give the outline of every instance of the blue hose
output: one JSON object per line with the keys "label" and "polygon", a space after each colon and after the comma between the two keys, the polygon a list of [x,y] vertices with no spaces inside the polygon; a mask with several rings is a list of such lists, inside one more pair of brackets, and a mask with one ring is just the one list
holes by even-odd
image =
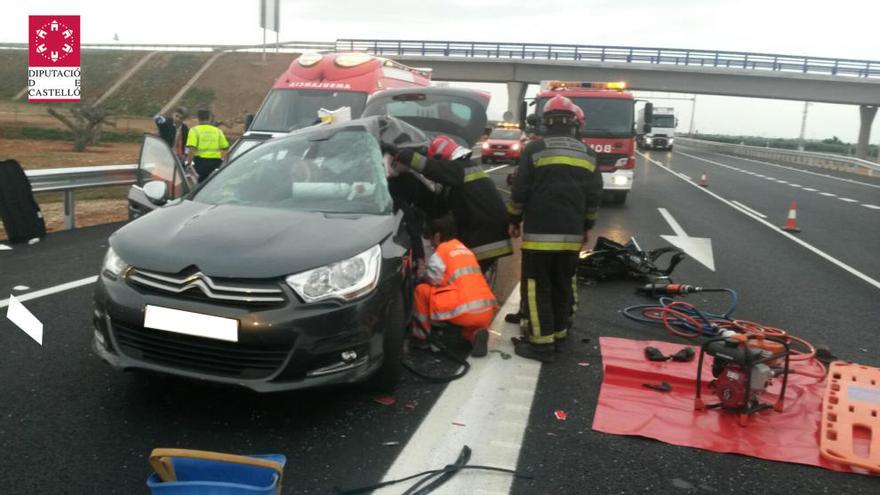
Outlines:
{"label": "blue hose", "polygon": [[[725,288],[721,289],[703,289],[703,292],[726,292],[730,295],[731,301],[727,310],[721,314],[710,313],[694,308],[677,307],[673,310],[684,314],[701,323],[697,327],[689,321],[681,319],[672,319],[667,323],[683,333],[700,334],[710,337],[714,337],[719,335],[718,321],[732,321],[732,315],[738,303],[737,293],[733,289]],[[648,324],[665,324],[662,320],[647,317],[642,314],[644,310],[662,310],[669,307],[673,303],[678,301],[673,298],[664,296],[659,298],[659,305],[636,305],[623,308],[623,315],[631,320]]]}

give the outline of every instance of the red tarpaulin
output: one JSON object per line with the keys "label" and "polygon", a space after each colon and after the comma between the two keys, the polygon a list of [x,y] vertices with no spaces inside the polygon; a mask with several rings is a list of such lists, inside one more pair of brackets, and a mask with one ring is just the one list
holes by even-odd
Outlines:
{"label": "red tarpaulin", "polygon": [[[746,427],[738,424],[738,415],[718,409],[694,411],[694,402],[697,359],[686,363],[648,361],[644,356],[645,346],[654,346],[668,356],[682,349],[682,345],[656,341],[639,341],[601,336],[600,343],[604,372],[604,377],[592,426],[594,430],[614,434],[643,436],[671,444],[727,453],[736,453],[765,459],[817,466],[836,471],[853,472],[848,467],[821,459],[819,449],[819,436],[822,398],[825,390],[824,381],[796,374],[790,374],[783,413],[766,410],[753,415]],[[704,360],[702,396],[708,405],[719,401],[707,385],[711,378],[711,356]],[[780,379],[776,379],[762,401],[772,403],[776,401]],[[659,384],[663,380],[672,386],[671,392],[662,392],[646,388],[643,383]],[[815,374],[818,367],[802,362],[792,362],[792,369],[804,368]],[[700,348],[694,348],[697,357]]]}

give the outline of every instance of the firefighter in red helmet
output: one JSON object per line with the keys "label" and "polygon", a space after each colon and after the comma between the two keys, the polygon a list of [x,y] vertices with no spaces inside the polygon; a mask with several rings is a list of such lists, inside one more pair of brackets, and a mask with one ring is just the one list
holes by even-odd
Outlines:
{"label": "firefighter in red helmet", "polygon": [[576,268],[580,249],[588,242],[590,230],[595,223],[602,190],[602,178],[598,169],[595,153],[576,137],[585,120],[583,111],[565,96],[557,95],[547,101],[540,115],[546,131],[542,140],[532,141],[523,150],[507,207],[510,223],[509,232],[512,238],[522,236],[522,276],[521,287],[523,315],[521,320],[524,336],[514,341],[516,355],[545,362],[553,361],[555,347],[568,336],[577,302]]}
{"label": "firefighter in red helmet", "polygon": [[438,204],[433,213],[435,218],[450,212],[455,220],[459,239],[476,257],[485,273],[499,258],[513,254],[513,248],[508,233],[508,224],[504,201],[493,182],[478,163],[471,160],[471,150],[459,144],[449,136],[439,135],[432,140],[425,155],[410,149],[398,150],[388,143],[382,145],[384,151],[396,157],[397,162],[420,173],[429,179],[444,186],[439,195]]}

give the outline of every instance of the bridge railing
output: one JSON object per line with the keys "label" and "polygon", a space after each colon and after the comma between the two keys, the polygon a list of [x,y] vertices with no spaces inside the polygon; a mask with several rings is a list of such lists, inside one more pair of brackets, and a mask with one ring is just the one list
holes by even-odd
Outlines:
{"label": "bridge railing", "polygon": [[[295,41],[250,45],[212,44],[144,44],[122,43],[115,42],[111,43],[85,43],[81,45],[84,50],[117,50],[140,51],[206,52],[224,51],[229,52],[261,52],[264,48],[268,52],[278,51],[285,53],[300,53],[304,51],[335,51],[335,42]],[[0,43],[0,50],[26,50],[28,47],[27,43]]]}
{"label": "bridge railing", "polygon": [[676,145],[688,147],[718,153],[744,157],[757,158],[778,162],[798,164],[868,176],[880,176],[880,164],[858,158],[832,154],[753,146],[687,138],[675,136]]}
{"label": "bridge railing", "polygon": [[415,56],[460,57],[494,59],[606,62],[709,67],[726,69],[759,70],[811,74],[873,78],[880,77],[880,61],[874,61],[760,53],[660,48],[587,45],[541,44],[489,42],[402,40],[356,39],[338,39],[335,44],[336,51],[362,51],[384,56]]}
{"label": "bridge railing", "polygon": [[134,184],[136,180],[137,165],[132,163],[127,165],[119,165],[28,170],[26,174],[31,184],[33,192],[62,192],[64,208],[64,229],[71,229],[75,227],[75,191],[82,189],[128,185]]}

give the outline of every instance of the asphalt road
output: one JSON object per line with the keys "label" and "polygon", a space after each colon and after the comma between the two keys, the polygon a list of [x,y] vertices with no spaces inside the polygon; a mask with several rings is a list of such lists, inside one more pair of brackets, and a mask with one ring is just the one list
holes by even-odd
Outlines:
{"label": "asphalt road", "polygon": [[[408,376],[394,395],[398,403],[387,407],[374,402],[372,394],[353,388],[267,395],[183,381],[114,372],[91,353],[91,285],[84,286],[24,302],[46,326],[42,349],[4,318],[0,318],[0,467],[3,493],[146,493],[147,455],[154,446],[171,446],[235,452],[283,452],[288,458],[284,493],[331,493],[334,486],[355,486],[380,480],[446,389]],[[514,481],[512,493],[728,493],[736,491],[767,493],[876,493],[877,480],[812,468],[676,447],[649,440],[601,434],[589,429],[602,374],[597,347],[599,335],[674,341],[660,330],[638,325],[620,316],[620,308],[645,301],[631,292],[637,283],[619,280],[581,288],[581,306],[569,346],[554,364],[542,366],[516,468],[534,475],[534,481]],[[816,343],[827,343],[839,357],[880,367],[878,328],[880,291],[862,279],[640,157],[635,187],[626,205],[603,207],[595,234],[623,240],[634,234],[647,249],[667,245],[659,236],[673,233],[656,208],[666,208],[689,235],[712,238],[716,272],[687,259],[676,271],[676,281],[738,289],[741,298],[737,316],[785,328]],[[877,189],[720,156],[686,152],[698,158],[678,153],[651,153],[651,158],[695,179],[708,169],[711,191],[761,212],[774,224],[782,224],[790,199],[798,201],[803,240],[869,277],[880,278],[880,266],[872,256],[880,244],[880,211],[860,205],[880,203]],[[0,252],[0,290],[19,295],[96,274],[113,225],[51,235],[38,245]],[[800,188],[707,162],[701,158],[798,184]],[[505,288],[516,278],[516,259],[504,263]],[[490,172],[502,189],[508,168]],[[413,356],[427,366],[439,365],[431,355]],[[552,414],[558,408],[568,412],[568,420],[560,423]],[[690,301],[722,304],[720,299],[697,297]]]}

